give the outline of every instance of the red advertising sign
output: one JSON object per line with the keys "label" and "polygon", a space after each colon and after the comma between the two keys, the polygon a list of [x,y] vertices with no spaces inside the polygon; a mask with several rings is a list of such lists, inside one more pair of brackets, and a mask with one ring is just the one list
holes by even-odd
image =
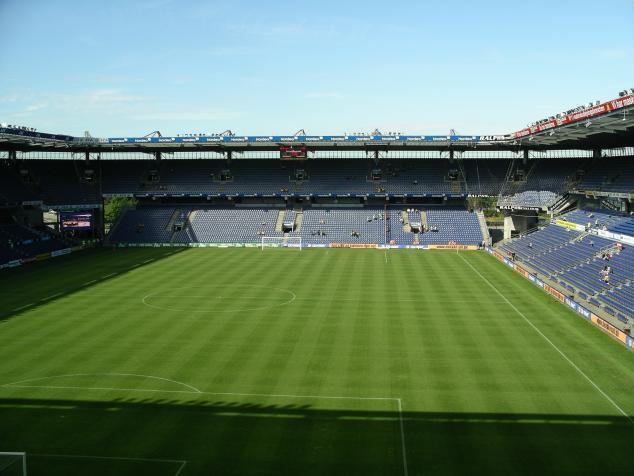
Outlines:
{"label": "red advertising sign", "polygon": [[514,139],[525,137],[532,134],[552,129],[556,127],[573,123],[585,120],[610,112],[629,106],[634,105],[634,95],[629,95],[606,102],[594,107],[588,108],[581,111],[539,124],[535,126],[523,129],[512,134]]}

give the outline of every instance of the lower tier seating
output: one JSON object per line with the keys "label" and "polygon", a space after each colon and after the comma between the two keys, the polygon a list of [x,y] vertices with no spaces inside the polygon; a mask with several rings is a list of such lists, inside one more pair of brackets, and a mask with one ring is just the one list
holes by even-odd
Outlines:
{"label": "lower tier seating", "polygon": [[[634,248],[585,232],[574,231],[554,225],[549,225],[541,230],[503,244],[500,249],[507,254],[515,256],[516,261],[527,264],[542,276],[553,281],[568,292],[575,295],[577,299],[597,306],[626,324],[634,319]],[[591,218],[583,212],[574,212],[566,217],[569,221],[582,220],[582,222]],[[604,274],[609,266],[609,272],[607,283]]]}
{"label": "lower tier seating", "polygon": [[[446,244],[450,242],[471,245],[480,245],[483,239],[477,216],[463,208],[455,207],[432,207],[412,209],[408,213],[401,209],[365,208],[308,208],[302,211],[284,210],[277,208],[226,208],[141,207],[127,211],[109,235],[109,240],[114,243],[146,243],[150,242],[167,243],[259,243],[262,237],[301,237],[304,243],[324,244],[335,243],[383,244],[392,242],[396,244],[410,245],[416,242],[422,244]],[[410,219],[421,222],[421,211],[427,216],[427,229],[410,231],[402,217],[403,213]],[[280,224],[290,225],[291,230],[285,234]]]}

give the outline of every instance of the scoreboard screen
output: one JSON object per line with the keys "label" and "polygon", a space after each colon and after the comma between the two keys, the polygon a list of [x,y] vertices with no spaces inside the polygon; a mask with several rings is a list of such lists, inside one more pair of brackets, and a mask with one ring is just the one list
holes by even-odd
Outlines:
{"label": "scoreboard screen", "polygon": [[88,212],[60,212],[60,222],[62,230],[86,230],[92,228],[92,213]]}
{"label": "scoreboard screen", "polygon": [[280,146],[280,159],[285,160],[305,160],[307,157],[307,148],[304,146],[299,147],[285,146]]}

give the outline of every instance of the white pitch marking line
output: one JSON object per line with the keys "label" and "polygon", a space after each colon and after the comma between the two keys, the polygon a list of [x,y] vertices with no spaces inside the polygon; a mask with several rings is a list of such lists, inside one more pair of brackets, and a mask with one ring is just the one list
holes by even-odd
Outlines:
{"label": "white pitch marking line", "polygon": [[103,277],[101,278],[108,278],[116,275],[118,273],[110,273],[106,275],[101,276]]}
{"label": "white pitch marking line", "polygon": [[[164,291],[155,291],[146,295],[141,299],[141,303],[147,307],[162,310],[203,314],[218,313],[227,313],[251,311],[267,310],[272,309],[290,304],[296,300],[297,296],[294,292],[287,289],[272,287],[261,285],[248,285],[227,285],[231,288],[260,288],[278,291],[285,293],[291,296],[291,298],[283,302],[275,304],[249,308],[245,308],[225,310],[189,310],[177,308],[158,306],[146,302],[148,298],[153,297],[162,293],[169,294],[170,290]],[[192,286],[185,288],[172,288],[172,290],[185,289],[214,289],[228,287],[220,285],[214,285],[212,286]]]}
{"label": "white pitch marking line", "polygon": [[399,420],[401,439],[402,448],[403,468],[403,472],[404,476],[408,476],[408,466],[406,452],[405,434],[404,429],[402,398],[396,398],[397,402],[399,415]]}
{"label": "white pitch marking line", "polygon": [[634,420],[608,395],[586,374],[555,344],[536,326],[510,301],[484,276],[467,260],[461,255],[459,255],[462,260],[483,280],[527,323],[554,349],[581,375],[610,403],[631,423],[634,424]]}
{"label": "white pitch marking line", "polygon": [[34,303],[30,303],[19,307],[12,310],[12,312],[16,312],[26,308],[34,305]]}
{"label": "white pitch marking line", "polygon": [[[160,390],[150,389],[128,388],[100,387],[66,386],[24,385],[19,385],[20,382],[6,384],[0,385],[0,387],[15,388],[39,388],[62,389],[73,389],[103,391],[129,391],[159,393],[179,393],[203,395],[224,396],[241,396],[252,397],[275,398],[316,399],[345,400],[370,401],[389,401],[396,402],[399,415],[399,422],[404,476],[408,476],[408,469],[404,428],[403,409],[401,398],[389,397],[369,397],[347,396],[302,395],[288,394],[268,394],[252,393],[230,392],[215,392],[180,390]],[[40,379],[22,380],[22,382],[26,382]],[[180,474],[181,467],[175,476]],[[196,388],[185,384],[183,384],[191,388]],[[167,461],[177,461],[175,460],[164,460]]]}
{"label": "white pitch marking line", "polygon": [[41,301],[45,301],[50,300],[54,298],[62,295],[63,293],[64,292],[59,292],[41,299],[39,300]]}
{"label": "white pitch marking line", "polygon": [[278,398],[319,399],[351,400],[397,401],[399,398],[387,397],[369,397],[347,396],[334,396],[312,395],[277,394],[242,393],[230,392],[200,392],[207,395],[228,396],[243,396],[266,397]]}
{"label": "white pitch marking line", "polygon": [[82,284],[84,285],[89,285],[93,284],[97,282],[97,280],[90,280],[92,281],[88,281],[84,283]]}
{"label": "white pitch marking line", "polygon": [[[390,302],[388,303],[407,302],[414,302],[421,303],[425,302],[421,299],[387,299],[387,301],[366,299],[362,297],[358,298],[299,298],[298,296],[297,301],[315,301],[319,302],[324,301],[333,302],[362,302],[368,304],[372,304]],[[474,300],[454,299],[450,297],[446,297],[453,303],[472,303],[476,304],[505,303],[505,301],[493,301],[489,300],[485,301],[473,299]]]}
{"label": "white pitch marking line", "polygon": [[[128,373],[76,373],[74,374],[67,374],[42,377],[27,379],[6,384],[1,386],[18,386],[25,383],[41,381],[42,380],[48,380],[56,378],[83,377],[117,376],[130,377],[139,377],[170,382],[187,388],[193,391],[193,393],[203,393],[195,387],[182,382],[166,378],[151,375]],[[73,387],[77,389],[82,387]],[[176,391],[167,391],[171,393]]]}
{"label": "white pitch marking line", "polygon": [[2,384],[0,387],[13,388],[29,388],[52,389],[57,389],[66,390],[70,389],[98,391],[116,391],[139,392],[164,393],[172,393],[201,394],[205,392],[197,392],[186,390],[168,390],[146,389],[135,388],[115,387],[96,387],[74,386],[39,385]]}
{"label": "white pitch marking line", "polygon": [[179,476],[183,469],[187,465],[187,460],[160,459],[152,458],[141,458],[127,457],[105,456],[79,455],[57,454],[31,454],[35,457],[54,458],[99,459],[123,461],[153,462],[175,464],[179,464],[179,467],[174,475],[175,476]]}
{"label": "white pitch marking line", "polygon": [[229,392],[213,392],[186,390],[163,390],[134,388],[112,387],[96,387],[74,386],[31,385],[20,385],[19,382],[0,385],[0,387],[27,388],[75,389],[98,390],[131,391],[161,393],[180,393],[204,395],[225,396],[247,396],[260,397],[283,398],[312,399],[358,400],[377,401],[392,401],[396,402],[400,399],[392,397],[369,397],[347,396],[302,395],[288,394],[269,394],[251,393]]}

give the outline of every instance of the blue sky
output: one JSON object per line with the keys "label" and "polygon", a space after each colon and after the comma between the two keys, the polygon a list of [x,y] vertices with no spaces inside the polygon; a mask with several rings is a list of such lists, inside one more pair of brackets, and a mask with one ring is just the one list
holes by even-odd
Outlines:
{"label": "blue sky", "polygon": [[615,98],[621,89],[634,87],[634,0],[408,2],[340,1],[252,1],[88,0],[76,1],[0,0],[0,122],[19,123],[47,131],[80,135],[87,129],[95,136],[136,136],[159,130],[167,135],[185,132],[220,132],[228,128],[240,134],[290,134],[302,128],[311,134],[380,130],[445,135],[452,128],[463,134],[497,134],[521,129],[529,122],[589,101]]}

